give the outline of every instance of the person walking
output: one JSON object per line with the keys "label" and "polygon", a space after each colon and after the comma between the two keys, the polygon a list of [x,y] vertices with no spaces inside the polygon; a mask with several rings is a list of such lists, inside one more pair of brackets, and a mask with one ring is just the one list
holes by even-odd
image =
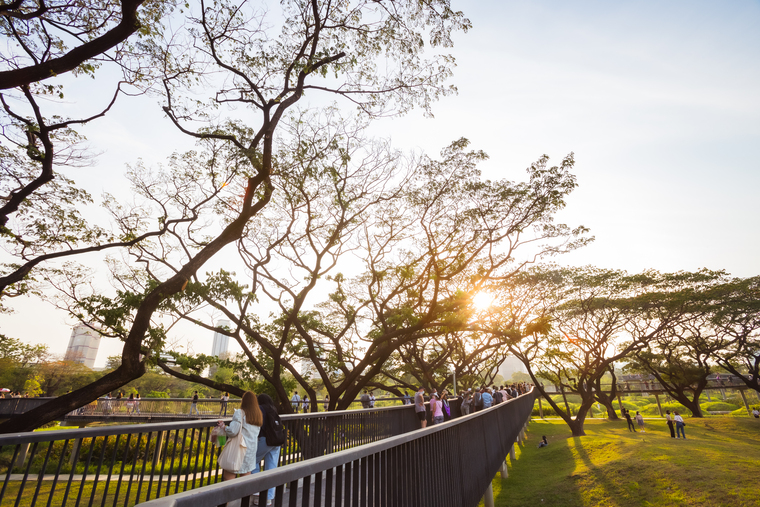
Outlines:
{"label": "person walking", "polygon": [[636,432],[633,422],[631,418],[630,412],[627,408],[623,408],[623,415],[625,416],[628,426],[629,432]]}
{"label": "person walking", "polygon": [[483,409],[483,404],[482,395],[481,391],[477,389],[474,391],[472,400],[471,407],[475,412],[479,411]]}
{"label": "person walking", "polygon": [[197,405],[199,398],[198,391],[196,390],[193,395],[191,402],[191,406],[189,415],[192,415],[194,411],[196,414],[200,416],[200,414],[198,410]]}
{"label": "person walking", "polygon": [[491,393],[491,389],[489,388],[488,388],[481,393],[483,403],[483,407],[484,409],[489,408],[492,406],[493,402],[493,397]]}
{"label": "person walking", "polygon": [[676,411],[674,411],[674,417],[676,425],[676,429],[677,437],[675,437],[681,439],[681,434],[683,437],[683,439],[686,439],[685,432],[685,423],[681,415]]}
{"label": "person walking", "polygon": [[303,413],[307,413],[310,409],[310,399],[308,395],[309,394],[305,394],[302,401],[303,407]]}
{"label": "person walking", "polygon": [[668,409],[667,411],[666,409],[666,422],[669,429],[671,438],[676,438],[676,434],[675,433],[673,417]]}
{"label": "person walking", "polygon": [[451,413],[450,404],[448,398],[448,391],[444,390],[442,393],[441,400],[442,407],[443,417],[444,422],[451,419]]}
{"label": "person walking", "polygon": [[226,417],[229,398],[229,394],[230,393],[226,392],[221,396],[220,409],[219,415],[222,416],[222,415]]}
{"label": "person walking", "polygon": [[[260,471],[260,463],[264,459],[264,469],[268,471],[276,468],[278,464],[281,447],[280,445],[271,445],[267,444],[267,435],[271,436],[274,432],[274,429],[270,427],[274,421],[279,420],[279,415],[272,399],[269,395],[263,393],[258,395],[258,399],[259,407],[262,413],[263,423],[259,433],[256,455],[256,464],[251,473],[256,473]],[[270,488],[267,493],[267,498],[266,505],[272,505],[275,494],[275,488]],[[254,501],[254,505],[256,505],[257,497]]]}
{"label": "person walking", "polygon": [[425,390],[424,386],[420,386],[415,394],[414,401],[415,408],[415,412],[417,416],[420,421],[421,428],[425,428],[427,424],[425,404],[424,396]]}
{"label": "person walking", "polygon": [[497,389],[496,385],[492,385],[492,390],[493,404],[496,405],[500,404],[503,400],[503,396],[500,390]]}
{"label": "person walking", "polygon": [[471,410],[472,399],[472,395],[471,391],[466,391],[463,396],[463,400],[460,407],[462,415],[469,415]]}
{"label": "person walking", "polygon": [[635,417],[638,425],[641,432],[645,432],[644,426],[645,428],[643,417],[638,410]]}
{"label": "person walking", "polygon": [[360,401],[363,409],[366,409],[370,408],[370,398],[368,390],[365,389],[363,393],[360,398]]}
{"label": "person walking", "polygon": [[371,393],[370,391],[369,402],[369,408],[374,408],[376,399],[373,390]]}
{"label": "person walking", "polygon": [[138,415],[141,413],[140,410],[140,405],[141,397],[139,392],[137,392],[134,404],[134,409]]}
{"label": "person walking", "polygon": [[250,391],[246,391],[241,400],[240,409],[235,410],[232,420],[229,425],[225,426],[223,421],[218,421],[218,425],[223,426],[229,443],[229,438],[236,437],[241,431],[246,447],[245,454],[241,465],[238,470],[223,470],[223,481],[231,480],[238,476],[248,475],[256,466],[256,462],[259,433],[263,424],[263,415],[260,409],[256,395]]}
{"label": "person walking", "polygon": [[439,399],[437,393],[432,393],[430,401],[430,408],[432,416],[432,425],[440,424],[444,422],[443,409],[442,411],[443,405]]}
{"label": "person walking", "polygon": [[135,401],[134,397],[134,393],[130,393],[129,397],[126,403],[127,409],[127,414],[131,416],[134,412],[134,405]]}
{"label": "person walking", "polygon": [[328,411],[329,407],[329,403],[330,399],[329,394],[326,394],[323,401],[324,407],[324,411]]}
{"label": "person walking", "polygon": [[293,411],[296,413],[298,413],[300,406],[301,399],[297,391],[294,391],[294,393],[291,399],[291,403]]}

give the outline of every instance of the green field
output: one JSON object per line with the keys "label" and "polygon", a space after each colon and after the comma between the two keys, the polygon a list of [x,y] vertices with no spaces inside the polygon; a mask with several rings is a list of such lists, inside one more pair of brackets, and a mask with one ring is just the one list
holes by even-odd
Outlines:
{"label": "green field", "polygon": [[[629,433],[624,421],[587,420],[585,426],[587,436],[573,438],[562,420],[534,420],[529,426],[528,440],[517,451],[517,461],[509,464],[509,478],[503,480],[498,474],[493,483],[496,506],[616,507],[651,506],[755,507],[760,505],[760,421],[748,418],[714,417],[702,419],[687,419],[686,440],[671,439],[663,419],[646,419],[646,433]],[[541,435],[548,436],[549,446],[541,449],[536,448]]]}

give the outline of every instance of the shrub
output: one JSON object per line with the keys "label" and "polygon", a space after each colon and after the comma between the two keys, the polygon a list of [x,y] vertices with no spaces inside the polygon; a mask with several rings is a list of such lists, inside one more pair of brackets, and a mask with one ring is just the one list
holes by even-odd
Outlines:
{"label": "shrub", "polygon": [[740,406],[723,402],[721,401],[717,401],[715,402],[703,403],[699,406],[705,411],[723,411],[730,412],[736,410],[740,408]]}

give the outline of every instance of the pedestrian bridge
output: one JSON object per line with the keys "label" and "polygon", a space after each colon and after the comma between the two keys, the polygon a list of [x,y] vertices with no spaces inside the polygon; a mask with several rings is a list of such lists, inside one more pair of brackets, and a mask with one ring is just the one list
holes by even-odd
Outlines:
{"label": "pedestrian bridge", "polygon": [[5,480],[0,494],[0,505],[29,506],[129,506],[133,505],[210,507],[233,501],[247,507],[251,498],[272,487],[276,488],[275,505],[299,505],[476,506],[486,491],[527,423],[535,400],[533,390],[523,396],[467,416],[460,416],[458,402],[451,403],[452,420],[420,430],[413,406],[286,415],[282,416],[288,434],[277,468],[223,483],[216,461],[217,453],[209,438],[218,414],[207,420],[127,425],[0,435],[0,472]]}
{"label": "pedestrian bridge", "polygon": [[[215,421],[221,418],[228,417],[239,407],[240,399],[231,399],[226,403],[217,398],[209,399],[200,398],[194,408],[190,398],[144,398],[137,400],[100,398],[92,403],[68,413],[61,420],[62,425],[83,427],[92,423],[109,423],[126,424],[183,421],[202,419],[211,419]],[[42,405],[53,398],[0,398],[0,420],[9,419]],[[376,402],[378,406],[387,406],[400,405],[404,402],[402,398],[378,398]],[[360,409],[362,404],[358,401],[354,401],[349,409]],[[302,401],[295,408],[300,411],[309,409]],[[326,404],[321,401],[316,404],[319,409],[326,409]]]}

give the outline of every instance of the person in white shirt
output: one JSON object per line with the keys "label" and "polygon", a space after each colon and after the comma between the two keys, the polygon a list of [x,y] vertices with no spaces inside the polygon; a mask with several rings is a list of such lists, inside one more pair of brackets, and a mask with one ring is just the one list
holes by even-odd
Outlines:
{"label": "person in white shirt", "polygon": [[229,393],[225,391],[221,397],[220,407],[220,411],[219,415],[222,416],[222,415],[226,416],[227,412],[227,408],[229,399]]}
{"label": "person in white shirt", "polygon": [[685,424],[682,417],[678,412],[674,412],[674,419],[676,423],[677,438],[681,438],[681,434],[685,440],[686,439],[685,434]]}
{"label": "person in white shirt", "polygon": [[670,432],[671,438],[676,438],[676,436],[674,426],[673,416],[671,416],[670,410],[666,410],[666,422]]}
{"label": "person in white shirt", "polygon": [[291,399],[293,411],[297,413],[299,410],[301,399],[297,391],[295,391]]}

